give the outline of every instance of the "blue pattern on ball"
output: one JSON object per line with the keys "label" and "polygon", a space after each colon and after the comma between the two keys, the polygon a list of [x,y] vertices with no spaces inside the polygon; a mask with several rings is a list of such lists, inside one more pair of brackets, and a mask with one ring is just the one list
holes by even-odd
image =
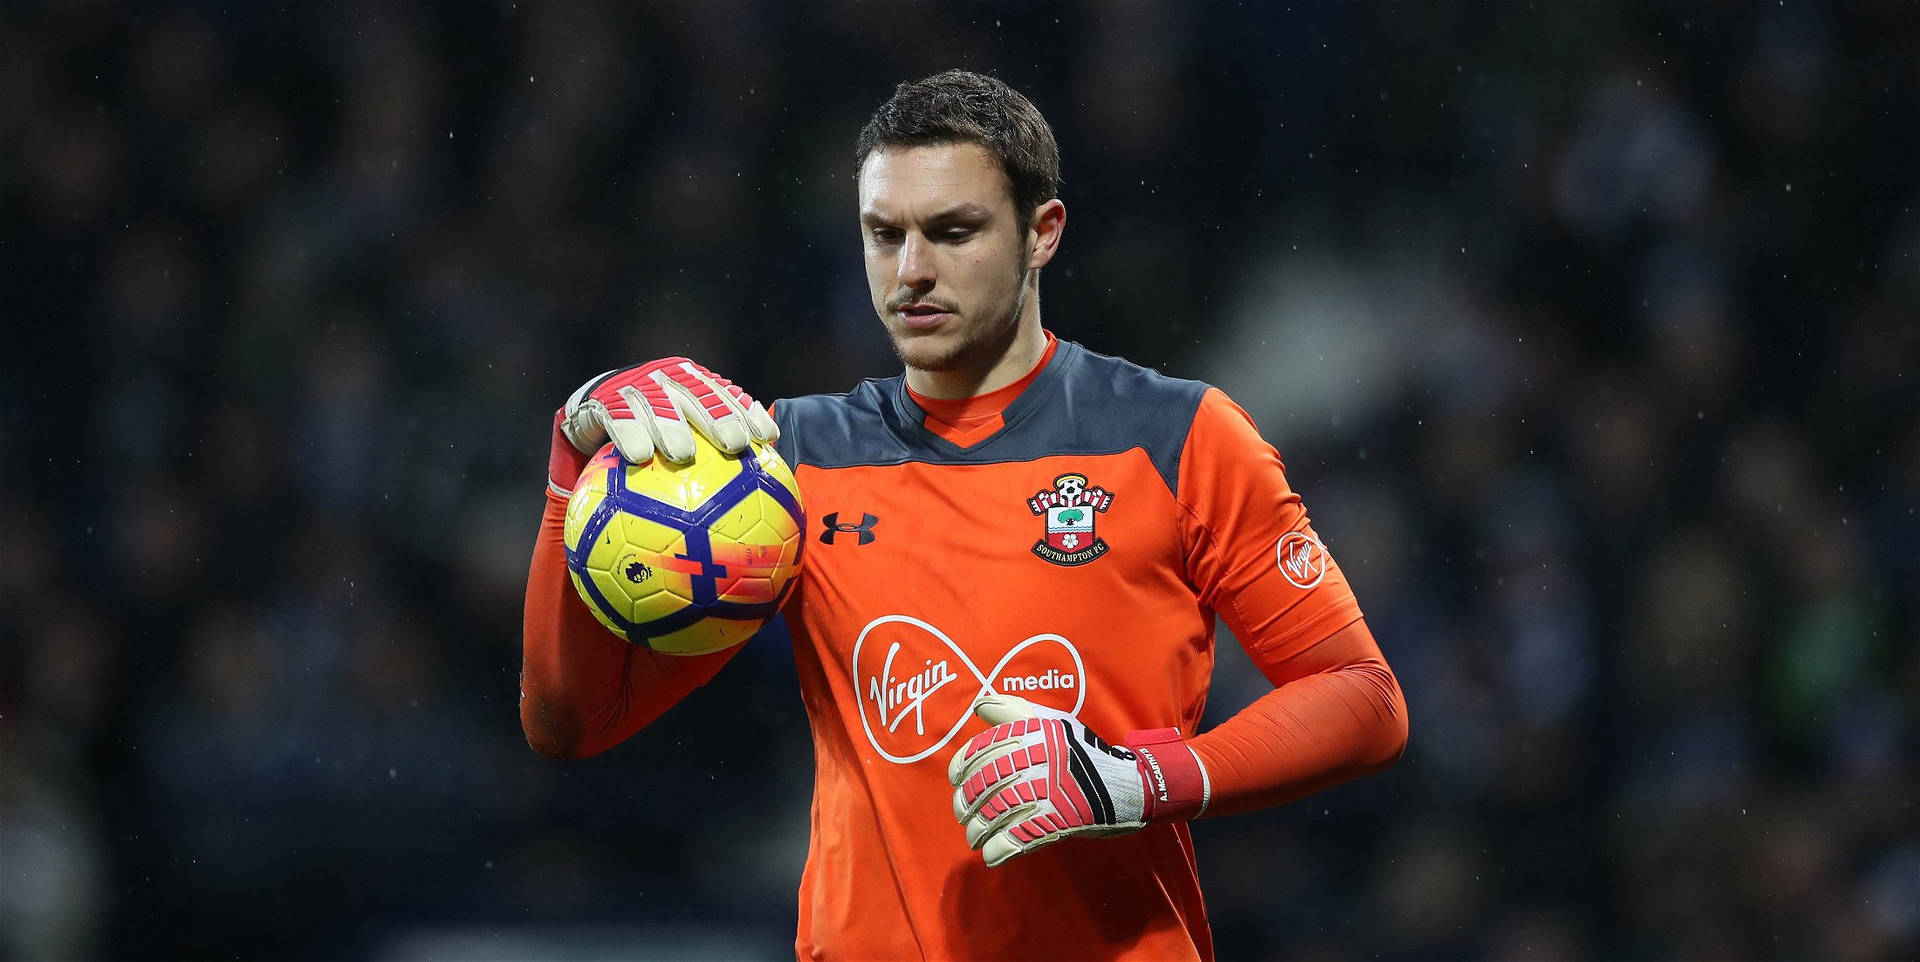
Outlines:
{"label": "blue pattern on ball", "polygon": [[[771,475],[753,457],[741,457],[739,473],[695,510],[678,509],[633,491],[625,485],[626,462],[618,462],[608,469],[607,493],[583,527],[577,544],[564,546],[568,567],[579,576],[579,584],[602,614],[636,644],[681,630],[709,617],[743,620],[764,620],[776,614],[796,582],[791,578],[776,598],[769,602],[743,603],[720,600],[717,596],[717,579],[725,576],[725,567],[714,562],[707,526],[756,489],[764,491],[784,508],[803,535],[806,529],[804,513],[792,491]],[[692,577],[694,601],[674,613],[644,622],[633,622],[621,613],[591,578],[586,563],[592,546],[619,510],[682,531],[690,553],[676,558],[701,562],[702,573]],[[798,565],[806,543],[802,536],[795,557]]]}

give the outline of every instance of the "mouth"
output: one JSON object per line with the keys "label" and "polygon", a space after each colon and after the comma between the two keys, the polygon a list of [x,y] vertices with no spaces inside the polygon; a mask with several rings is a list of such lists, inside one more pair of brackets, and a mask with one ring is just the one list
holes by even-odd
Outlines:
{"label": "mouth", "polygon": [[913,302],[899,306],[894,312],[906,327],[918,330],[932,329],[944,323],[952,317],[952,311],[942,306],[926,302]]}

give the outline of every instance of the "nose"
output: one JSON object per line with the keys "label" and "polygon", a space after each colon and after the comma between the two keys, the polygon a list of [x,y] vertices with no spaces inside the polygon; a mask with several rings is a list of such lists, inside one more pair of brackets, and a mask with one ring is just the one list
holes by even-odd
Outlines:
{"label": "nose", "polygon": [[923,292],[932,288],[936,279],[933,254],[927,241],[916,233],[909,233],[903,241],[897,268],[897,280],[904,287],[911,290]]}

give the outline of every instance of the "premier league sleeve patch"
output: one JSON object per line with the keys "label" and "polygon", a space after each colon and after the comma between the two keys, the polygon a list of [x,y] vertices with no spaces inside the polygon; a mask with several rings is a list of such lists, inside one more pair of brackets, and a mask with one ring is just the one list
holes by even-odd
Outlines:
{"label": "premier league sleeve patch", "polygon": [[1044,536],[1031,547],[1032,553],[1044,560],[1060,566],[1079,566],[1099,558],[1109,550],[1109,545],[1095,533],[1097,516],[1108,511],[1114,499],[1114,494],[1096,486],[1089,486],[1087,477],[1080,474],[1064,474],[1055,479],[1052,488],[1040,490],[1026,502],[1033,515],[1044,519]]}

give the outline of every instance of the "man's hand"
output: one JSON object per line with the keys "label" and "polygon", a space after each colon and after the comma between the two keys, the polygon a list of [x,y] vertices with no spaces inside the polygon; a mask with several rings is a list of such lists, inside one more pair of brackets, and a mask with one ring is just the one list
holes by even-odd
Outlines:
{"label": "man's hand", "polygon": [[557,413],[548,477],[551,488],[566,494],[590,458],[611,439],[622,459],[642,463],[657,453],[676,463],[690,462],[696,452],[692,431],[697,430],[729,455],[746,451],[751,441],[770,443],[779,439],[779,429],[765,407],[729,381],[684,357],[672,357],[606,372],[577,388]]}
{"label": "man's hand", "polygon": [[975,701],[973,711],[993,727],[970,740],[953,758],[949,767],[955,816],[964,825],[969,848],[981,851],[988,866],[997,866],[1017,855],[1075,835],[1114,836],[1138,830],[1150,822],[1191,819],[1203,812],[1209,795],[1205,771],[1176,729],[1139,730],[1127,735],[1124,748],[1109,745],[1072,715],[1009,695],[988,694]]}

